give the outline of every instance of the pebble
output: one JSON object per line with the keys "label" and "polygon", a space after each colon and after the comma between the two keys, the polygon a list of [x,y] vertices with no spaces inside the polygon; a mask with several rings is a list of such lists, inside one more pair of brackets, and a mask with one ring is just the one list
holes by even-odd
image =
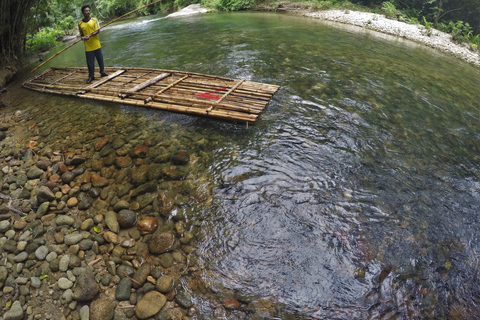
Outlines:
{"label": "pebble", "polygon": [[35,251],[35,255],[38,260],[42,260],[46,259],[47,255],[49,254],[49,250],[47,246],[41,246]]}
{"label": "pebble", "polygon": [[115,296],[116,300],[120,301],[124,301],[129,299],[133,281],[126,277],[124,277],[117,286],[115,290]]}
{"label": "pebble", "polygon": [[72,234],[69,234],[65,236],[64,240],[65,244],[70,245],[74,245],[80,242],[83,238],[82,234],[76,233]]}
{"label": "pebble", "polygon": [[22,307],[20,301],[14,301],[10,309],[4,315],[3,319],[6,320],[22,320],[24,316],[24,312]]}
{"label": "pebble", "polygon": [[[90,309],[88,305],[85,305],[80,308],[79,313],[80,320],[89,320],[90,318]],[[94,303],[93,301],[92,304]],[[108,319],[103,319],[106,320]]]}
{"label": "pebble", "polygon": [[145,319],[153,316],[159,312],[161,308],[165,305],[166,301],[166,297],[162,294],[156,291],[150,291],[144,295],[142,299],[139,301],[135,307],[135,316],[139,319]]}
{"label": "pebble", "polygon": [[73,286],[73,282],[66,278],[63,278],[63,277],[59,279],[57,283],[58,283],[58,287],[63,290],[65,290],[71,288]]}

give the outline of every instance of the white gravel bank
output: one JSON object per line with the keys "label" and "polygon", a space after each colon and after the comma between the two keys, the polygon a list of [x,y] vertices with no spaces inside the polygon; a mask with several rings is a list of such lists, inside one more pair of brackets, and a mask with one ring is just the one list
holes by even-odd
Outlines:
{"label": "white gravel bank", "polygon": [[304,16],[353,25],[396,36],[402,37],[451,54],[466,61],[467,62],[480,67],[480,53],[472,51],[467,44],[459,44],[454,42],[451,35],[431,28],[431,36],[427,35],[427,31],[424,26],[410,24],[386,18],[385,16],[378,14],[365,12],[338,10],[327,10],[329,11],[309,12],[304,14]]}

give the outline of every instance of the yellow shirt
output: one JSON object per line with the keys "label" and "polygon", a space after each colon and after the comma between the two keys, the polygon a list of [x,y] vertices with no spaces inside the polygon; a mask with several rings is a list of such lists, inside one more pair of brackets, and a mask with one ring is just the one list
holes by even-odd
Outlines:
{"label": "yellow shirt", "polygon": [[[86,36],[96,30],[99,29],[99,25],[97,19],[93,18],[89,18],[91,19],[87,22],[80,21],[78,25],[81,36]],[[93,51],[98,49],[101,48],[101,45],[97,35],[95,35],[84,41],[86,51]]]}

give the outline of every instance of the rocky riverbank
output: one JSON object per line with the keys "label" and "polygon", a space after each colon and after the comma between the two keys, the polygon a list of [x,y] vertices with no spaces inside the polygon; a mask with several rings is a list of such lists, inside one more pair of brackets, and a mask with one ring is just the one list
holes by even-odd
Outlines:
{"label": "rocky riverbank", "polygon": [[156,319],[196,319],[199,305],[207,303],[210,312],[221,318],[232,314],[239,319],[250,319],[252,314],[275,315],[278,311],[272,302],[224,289],[210,288],[205,279],[217,277],[199,263],[196,243],[202,225],[201,209],[211,205],[211,182],[203,167],[210,157],[208,151],[213,144],[218,144],[221,138],[185,131],[174,124],[160,123],[153,118],[124,113],[118,108],[101,108],[75,100],[61,106],[47,96],[29,92],[28,98],[24,88],[6,92],[0,125],[0,320],[41,319],[58,319],[73,320],[146,319],[155,315]]}
{"label": "rocky riverbank", "polygon": [[451,35],[434,29],[426,29],[424,26],[411,24],[390,19],[382,15],[373,13],[344,10],[330,10],[326,11],[306,12],[301,13],[307,17],[348,24],[407,39],[452,55],[480,68],[480,51],[472,49],[468,43],[459,43],[455,41]]}

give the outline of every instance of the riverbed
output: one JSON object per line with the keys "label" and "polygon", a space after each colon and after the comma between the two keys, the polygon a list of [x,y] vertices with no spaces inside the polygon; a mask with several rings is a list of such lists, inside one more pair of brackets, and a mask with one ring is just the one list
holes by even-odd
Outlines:
{"label": "riverbed", "polygon": [[[11,309],[33,319],[37,313],[68,319],[98,315],[141,318],[154,311],[158,318],[239,319],[277,318],[284,319],[370,319],[396,317],[431,318],[477,318],[477,258],[478,158],[478,69],[454,57],[401,38],[374,34],[302,17],[270,13],[215,13],[170,19],[160,15],[127,20],[101,32],[106,66],[160,67],[277,84],[281,86],[255,127],[134,107],[31,92],[21,88],[21,78],[11,85],[4,99],[1,159],[3,200],[0,229],[3,248],[0,271],[2,306],[13,300]],[[56,57],[55,65],[83,67],[84,51],[78,46],[67,55]]]}

